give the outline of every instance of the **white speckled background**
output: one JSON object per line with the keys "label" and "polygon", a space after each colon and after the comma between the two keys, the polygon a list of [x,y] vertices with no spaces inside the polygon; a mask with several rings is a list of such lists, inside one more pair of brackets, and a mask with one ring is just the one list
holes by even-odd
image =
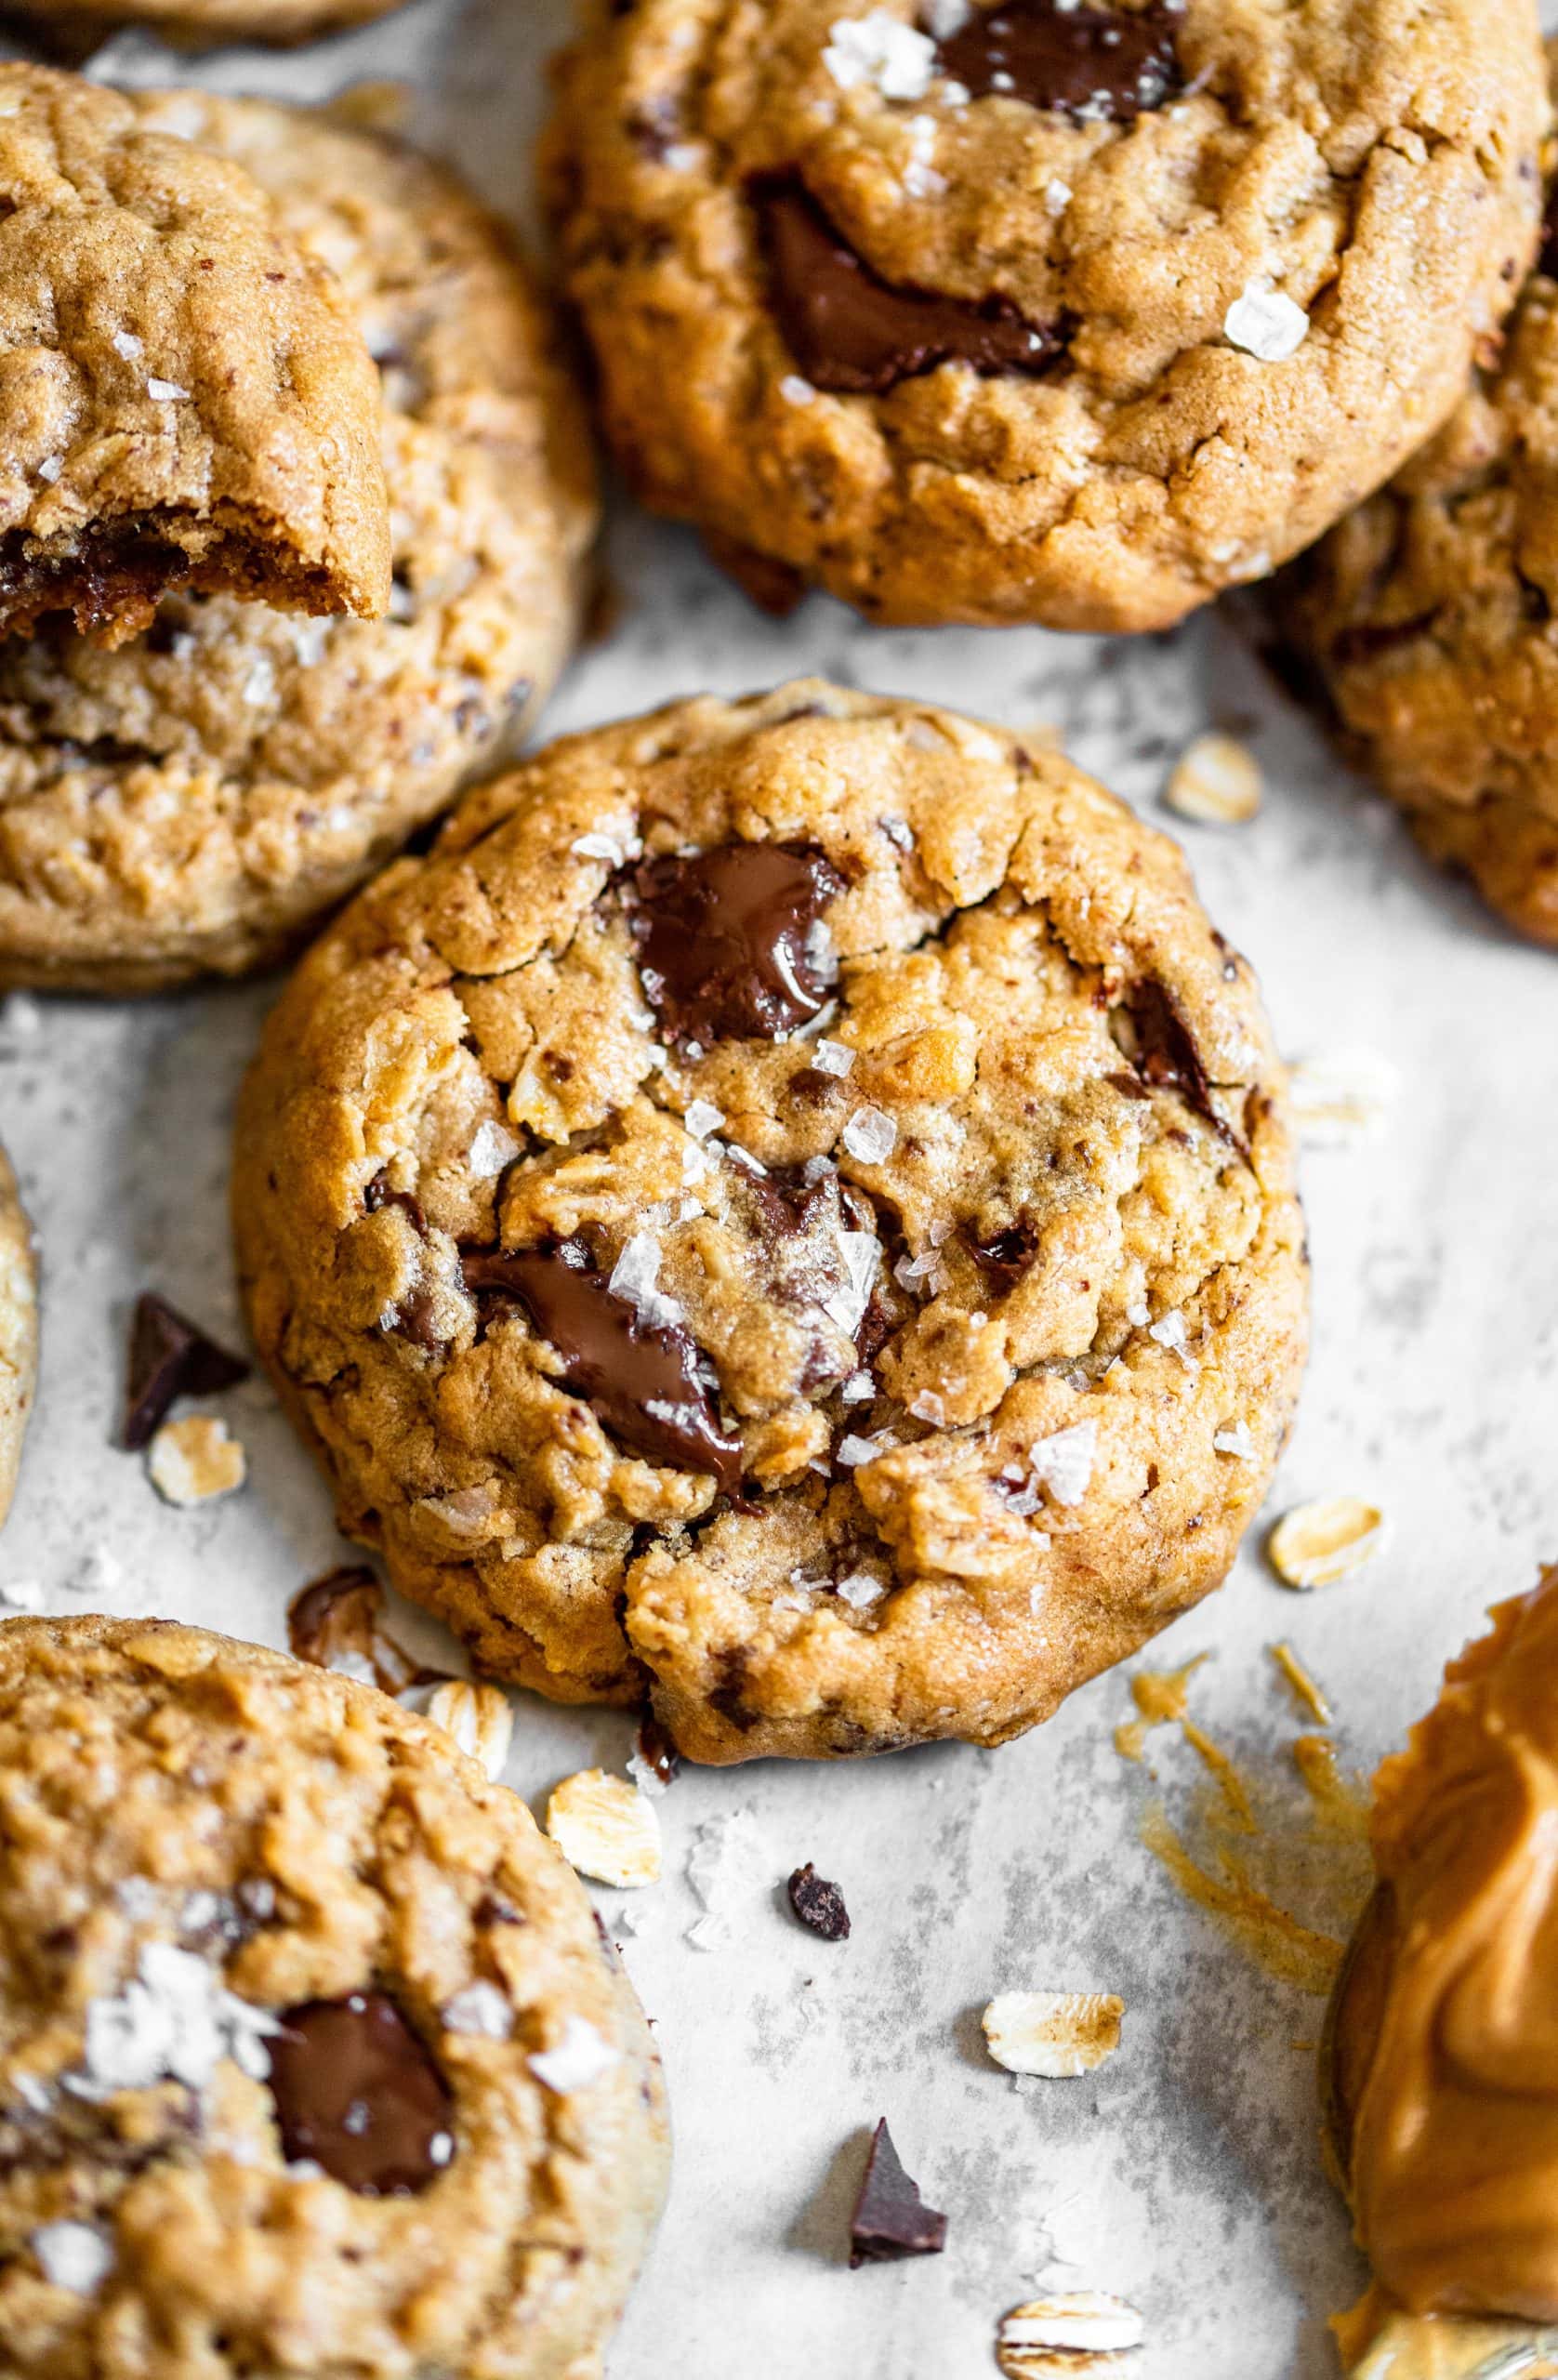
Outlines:
{"label": "white speckled background", "polygon": [[[1182,1897],[1137,1835],[1151,1793],[1183,1814],[1196,1765],[1165,1732],[1152,1739],[1157,1779],[1119,1761],[1110,1739],[1129,1701],[1119,1673],[1096,1682],[1045,1729],[994,1755],[952,1746],[851,1768],[686,1772],[664,1802],[667,1880],[640,1897],[626,1957],[658,2028],[673,2094],[679,2154],[670,2211],[610,2363],[614,2380],[956,2380],[990,2372],[997,2320],[1041,2284],[1124,2294],[1148,2320],[1136,2380],[1314,2380],[1335,2370],[1324,2317],[1355,2294],[1361,2273],[1318,2160],[1312,2067],[1321,2003],[1270,1977]],[[1343,1764],[1367,1769],[1432,1696],[1442,1659],[1558,1546],[1554,1393],[1558,1383],[1558,962],[1515,945],[1419,860],[1393,815],[1347,777],[1260,668],[1249,618],[1205,617],[1173,638],[1116,644],[1026,632],[880,632],[819,598],[781,627],[754,614],[682,535],[627,515],[613,534],[621,619],[567,680],[547,724],[571,729],[697,689],[748,690],[806,669],[1062,729],[1078,758],[1154,817],[1168,762],[1209,721],[1235,721],[1267,771],[1265,810],[1242,830],[1183,829],[1211,916],[1255,960],[1288,1054],[1367,1051],[1388,1062],[1398,1088],[1374,1138],[1305,1158],[1315,1285],[1315,1352],[1301,1419],[1273,1503],[1355,1490],[1385,1507],[1390,1542],[1367,1573],[1309,1598],[1284,1592],[1251,1545],[1225,1591],[1164,1638],[1154,1666],[1210,1651],[1193,1688],[1195,1714],[1268,1790],[1269,1856],[1301,1915],[1340,1923],[1356,1874],[1314,1847],[1287,1752],[1299,1723],[1265,1648],[1286,1635],[1334,1699]],[[0,1120],[40,1232],[45,1271],[43,1386],[0,1578],[41,1581],[48,1607],[166,1613],[281,1643],[288,1593],[341,1557],[323,1492],[261,1389],[222,1400],[250,1455],[248,1491],[200,1514],[166,1509],[113,1438],[128,1304],[152,1284],[221,1333],[237,1330],[225,1220],[228,1122],[235,1086],[272,985],[128,1006],[13,1001],[0,1009]],[[232,51],[198,71],[222,87],[314,96],[371,75],[416,85],[418,130],[517,212],[564,0],[421,0],[382,26],[288,60]],[[1021,1986],[1116,1990],[1129,2003],[1121,2054],[1089,2080],[1018,2085],[984,2056],[977,2013],[994,1990]],[[944,2257],[849,2273],[844,2232],[868,2125],[885,2112],[908,2168],[951,2221]],[[693,1951],[683,1860],[698,1822],[735,1805],[751,1809],[771,1849],[775,1891],[751,1903],[726,1950]],[[536,1800],[566,1771],[627,1756],[628,1722],[522,1699],[509,1780]],[[788,1917],[781,1880],[806,1858],[844,1885],[855,1929],[847,1946],[820,1944]],[[178,71],[151,44],[129,40],[102,60],[125,78],[164,81]],[[93,1555],[99,1585],[87,1598],[71,1581]]]}

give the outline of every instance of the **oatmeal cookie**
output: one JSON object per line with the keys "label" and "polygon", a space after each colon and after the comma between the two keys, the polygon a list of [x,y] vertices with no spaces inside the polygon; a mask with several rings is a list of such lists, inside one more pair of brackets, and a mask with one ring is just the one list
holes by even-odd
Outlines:
{"label": "oatmeal cookie", "polygon": [[586,436],[535,294],[504,232],[444,172],[403,148],[296,110],[185,93],[147,105],[148,115],[237,163],[271,195],[286,231],[340,277],[383,378],[385,461],[393,503],[394,583],[387,619],[313,621],[227,598],[169,597],[142,638],[109,654],[54,622],[31,641],[0,646],[0,984],[139,991],[210,972],[235,973],[274,958],[521,735],[566,657],[577,622],[584,554],[596,519]]}
{"label": "oatmeal cookie", "polygon": [[945,1735],[993,1743],[1020,1732],[1220,1582],[1261,1500],[1292,1409],[1305,1340],[1305,1276],[1280,1077],[1249,972],[1207,925],[1178,851],[1054,753],[931,707],[805,683],[737,705],[705,699],[558,743],[465,802],[429,858],[393,866],[309,955],[274,1012],[242,1102],[233,1197],[241,1270],[259,1351],[333,1479],[343,1527],[383,1550],[397,1584],[447,1617],[485,1669],[563,1699],[651,1700],[680,1748],[699,1761],[865,1752]]}
{"label": "oatmeal cookie", "polygon": [[614,2322],[657,2214],[667,2148],[658,2064],[640,2009],[574,1877],[511,1792],[493,1783],[438,1730],[371,1688],[258,1648],[171,1623],[86,1619],[0,1624],[0,1911],[8,1954],[0,2020],[0,2329],[14,2380],[226,2380],[257,2373],[304,2380],[584,2380]]}
{"label": "oatmeal cookie", "polygon": [[5,1518],[13,1496],[23,1439],[34,1393],[37,1352],[37,1299],[36,1268],[30,1229],[18,1197],[16,1180],[4,1152],[0,1149],[0,1523]]}
{"label": "oatmeal cookie", "polygon": [[291,45],[371,21],[403,5],[403,0],[7,0],[6,13],[36,24],[44,38],[90,46],[119,26],[139,26],[167,39],[197,47],[243,40]]}
{"label": "oatmeal cookie", "polygon": [[1262,577],[1386,478],[1453,408],[1473,353],[1489,354],[1535,245],[1544,99],[1534,0],[1157,0],[1128,8],[1018,0],[594,0],[584,36],[565,60],[547,173],[571,291],[594,345],[606,427],[627,470],[650,505],[698,522],[737,571],[822,586],[886,622],[1036,621],[1071,629],[1160,628],[1230,584]]}
{"label": "oatmeal cookie", "polygon": [[285,232],[268,196],[234,161],[173,137],[156,123],[156,104],[28,64],[0,62],[0,634],[29,630],[44,614],[73,614],[76,628],[117,642],[150,622],[162,591],[180,585],[235,593],[316,614],[381,615],[390,597],[390,544],[376,377],[360,324],[327,263]]}
{"label": "oatmeal cookie", "polygon": [[1467,873],[1491,906],[1526,935],[1558,946],[1558,192],[1552,195],[1542,258],[1525,287],[1499,368],[1478,374],[1444,431],[1385,490],[1347,518],[1286,580],[1280,592],[1287,634],[1310,666],[1351,752],[1406,813],[1419,841],[1433,858]]}

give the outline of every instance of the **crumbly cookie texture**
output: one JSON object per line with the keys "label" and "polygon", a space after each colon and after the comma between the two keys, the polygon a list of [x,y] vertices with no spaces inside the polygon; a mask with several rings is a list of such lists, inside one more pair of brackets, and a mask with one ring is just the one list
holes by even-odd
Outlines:
{"label": "crumbly cookie texture", "polygon": [[381,615],[390,598],[390,541],[376,376],[359,323],[327,263],[285,234],[265,192],[234,163],[157,127],[155,104],[28,64],[0,64],[0,633],[25,631],[47,613],[72,614],[76,628],[117,641],[151,622],[161,592],[180,584],[237,593],[315,614]]}
{"label": "crumbly cookie texture", "polygon": [[391,867],[309,955],[274,1012],[242,1102],[233,1201],[241,1267],[258,1348],[332,1476],[344,1527],[382,1549],[399,1585],[449,1618],[486,1669],[563,1699],[651,1700],[680,1749],[701,1761],[864,1752],[944,1735],[995,1743],[1023,1729],[1219,1582],[1260,1501],[1291,1413],[1305,1342],[1305,1274],[1280,1078],[1249,972],[1208,926],[1178,851],[1057,755],[943,710],[809,682],[734,706],[708,698],[559,743],[465,802],[429,858]]}
{"label": "crumbly cookie texture", "polygon": [[547,170],[570,290],[595,346],[608,433],[644,499],[703,525],[721,556],[774,594],[814,581],[883,621],[1037,621],[1073,629],[1156,628],[1231,584],[1262,577],[1390,474],[1447,416],[1474,353],[1488,355],[1535,245],[1544,96],[1534,1],[1420,0],[1161,0],[1133,10],[1008,0],[983,13],[957,0],[594,0],[584,36],[564,60]]}
{"label": "crumbly cookie texture", "polygon": [[660,2075],[644,2020],[575,1881],[513,1794],[489,1782],[441,1733],[370,1689],[261,1649],[168,1623],[79,1620],[0,1625],[0,1908],[9,1956],[0,2026],[0,2314],[8,2373],[32,2380],[220,2380],[257,2373],[310,2380],[437,2380],[453,2373],[569,2380],[592,2373],[659,2209],[667,2153]]}
{"label": "crumbly cookie texture", "polygon": [[140,26],[164,37],[195,46],[238,41],[257,41],[285,45],[318,37],[376,19],[403,4],[401,0],[13,0],[8,13],[36,22],[45,35],[88,42],[102,37],[118,26]]}
{"label": "crumbly cookie texture", "polygon": [[38,1331],[36,1265],[29,1224],[19,1199],[14,1174],[4,1152],[0,1149],[0,1522],[5,1518],[13,1496],[23,1438],[34,1394]]}
{"label": "crumbly cookie texture", "polygon": [[182,94],[146,105],[148,124],[166,124],[239,165],[271,196],[285,231],[339,276],[383,378],[385,460],[393,503],[394,583],[387,619],[318,622],[225,598],[169,597],[146,635],[112,654],[56,627],[0,649],[0,983],[137,991],[270,961],[392,853],[474,773],[496,765],[544,700],[572,643],[596,505],[588,440],[536,299],[506,234],[446,174],[399,145],[279,106]]}
{"label": "crumbly cookie texture", "polygon": [[1447,426],[1387,489],[1348,517],[1283,583],[1286,630],[1316,673],[1318,690],[1353,754],[1405,812],[1430,855],[1468,874],[1489,903],[1524,933],[1558,947],[1558,192],[1553,194],[1544,250],[1516,312],[1500,368],[1477,375]]}

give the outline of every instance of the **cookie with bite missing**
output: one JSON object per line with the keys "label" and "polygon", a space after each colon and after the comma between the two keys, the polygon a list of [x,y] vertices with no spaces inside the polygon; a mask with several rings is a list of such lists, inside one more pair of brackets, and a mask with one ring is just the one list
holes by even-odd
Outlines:
{"label": "cookie with bite missing", "polygon": [[1117,7],[1036,0],[752,0],[712,12],[696,0],[593,0],[582,37],[563,61],[547,176],[570,291],[594,346],[605,428],[636,488],[653,508],[698,522],[719,555],[771,602],[815,583],[883,622],[1031,622],[1084,629],[1158,629],[1228,586],[1263,577],[1387,477],[1455,406],[1472,355],[1490,356],[1535,245],[1546,104],[1534,1],[1387,0],[1151,0]]}
{"label": "cookie with bite missing", "polygon": [[157,104],[32,65],[0,62],[0,635],[28,632],[46,614],[70,615],[77,630],[116,642],[151,622],[160,594],[177,586],[233,593],[312,614],[379,615],[390,602],[390,538],[376,376],[359,322],[327,262],[289,237],[267,194],[235,160],[176,136],[157,120]]}
{"label": "cookie with bite missing", "polygon": [[384,618],[316,620],[231,596],[170,595],[141,636],[110,653],[54,619],[31,639],[0,643],[0,984],[136,993],[211,972],[235,974],[279,957],[476,774],[497,766],[543,703],[574,642],[597,509],[588,440],[540,303],[509,236],[450,174],[405,147],[303,110],[186,92],[137,99],[145,128],[225,159],[266,192],[286,237],[330,267],[379,373],[384,473],[391,492],[393,582]]}
{"label": "cookie with bite missing", "polygon": [[598,2362],[660,2209],[668,2151],[658,2063],[640,2008],[574,1876],[512,1792],[486,1778],[443,1733],[370,1687],[259,1648],[167,1622],[83,1619],[0,1624],[0,1912],[10,1954],[0,2040],[0,2326],[15,2380],[129,2380],[152,2360],[160,2380],[306,2373],[310,2380],[429,2380],[499,2371],[516,2380],[575,2380]]}
{"label": "cookie with bite missing", "polygon": [[4,1150],[0,1148],[0,1522],[4,1521],[14,1491],[23,1441],[35,1391],[38,1330],[36,1263],[29,1223],[19,1198],[15,1177]]}
{"label": "cookie with bite missing", "polygon": [[1281,1078],[1249,971],[1208,925],[1178,851],[1053,752],[943,710],[808,681],[744,703],[701,700],[560,742],[467,800],[429,856],[391,867],[310,951],[273,1012],[242,1100],[232,1197],[240,1266],[257,1345],[333,1481],[342,1527],[382,1551],[398,1585],[450,1620],[484,1669],[565,1700],[650,1701],[680,1748],[699,1761],[861,1753],[944,1736],[993,1743],[1021,1732],[1220,1582],[1261,1498],[1292,1410],[1305,1346],[1305,1269]]}

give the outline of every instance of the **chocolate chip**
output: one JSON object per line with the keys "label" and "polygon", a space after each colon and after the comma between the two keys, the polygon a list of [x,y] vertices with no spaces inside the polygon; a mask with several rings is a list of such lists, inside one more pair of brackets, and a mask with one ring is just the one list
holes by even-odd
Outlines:
{"label": "chocolate chip", "polygon": [[788,1898],[795,1914],[804,1925],[825,1940],[836,1941],[849,1938],[851,1923],[841,1891],[836,1884],[818,1876],[810,1861],[791,1873],[787,1884]]}
{"label": "chocolate chip", "polygon": [[284,2013],[284,2031],[270,2041],[270,2081],[287,2161],[311,2160],[343,2186],[368,2197],[406,2196],[424,2190],[448,2163],[453,2152],[453,2098],[433,2059],[392,2000],[381,1993],[354,1993],[340,2001],[310,2001]]}
{"label": "chocolate chip", "polygon": [[883,2118],[875,2128],[869,2157],[851,2223],[851,2266],[943,2252],[948,2218],[923,2204],[918,2188],[904,2171]]}
{"label": "chocolate chip", "polygon": [[125,1449],[138,1450],[147,1446],[178,1396],[218,1393],[248,1378],[252,1367],[244,1360],[226,1351],[155,1293],[143,1292],[137,1302],[132,1321],[122,1442]]}
{"label": "chocolate chip", "polygon": [[822,1011],[829,992],[812,946],[812,932],[825,905],[844,890],[843,879],[820,849],[811,844],[733,842],[692,856],[662,855],[642,861],[633,878],[638,902],[631,914],[645,993],[671,1040],[708,1042],[728,1038],[782,1038]]}
{"label": "chocolate chip", "polygon": [[575,1237],[553,1247],[510,1253],[469,1251],[461,1258],[465,1286],[473,1296],[511,1296],[522,1304],[534,1327],[561,1359],[563,1386],[586,1398],[606,1428],[633,1450],[660,1464],[677,1464],[710,1474],[733,1498],[740,1491],[742,1443],[721,1430],[710,1395],[699,1377],[697,1343],[680,1325],[645,1327],[631,1302],[612,1293],[583,1242]]}
{"label": "chocolate chip", "polygon": [[662,1786],[668,1787],[679,1774],[681,1765],[680,1752],[668,1734],[653,1715],[647,1713],[640,1722],[637,1734],[636,1746],[638,1756],[653,1773]]}
{"label": "chocolate chip", "polygon": [[882,395],[900,383],[950,363],[963,363],[981,375],[1040,373],[1061,350],[1063,341],[1057,325],[1030,324],[1007,298],[993,295],[978,301],[886,282],[852,248],[799,181],[792,177],[757,183],[753,192],[778,324],[801,373],[815,387],[828,391]]}
{"label": "chocolate chip", "polygon": [[1089,121],[1125,123],[1161,107],[1183,84],[1177,46],[1184,7],[1163,0],[1138,10],[1071,5],[1064,0],[1000,0],[1000,5],[974,13],[958,31],[936,46],[938,73],[964,86],[973,98],[997,94]]}
{"label": "chocolate chip", "polygon": [[294,1657],[322,1668],[361,1677],[365,1667],[382,1691],[395,1696],[415,1686],[439,1682],[446,1673],[420,1666],[381,1626],[386,1593],[375,1573],[364,1566],[343,1566],[309,1583],[293,1597],[287,1611],[288,1643]]}

